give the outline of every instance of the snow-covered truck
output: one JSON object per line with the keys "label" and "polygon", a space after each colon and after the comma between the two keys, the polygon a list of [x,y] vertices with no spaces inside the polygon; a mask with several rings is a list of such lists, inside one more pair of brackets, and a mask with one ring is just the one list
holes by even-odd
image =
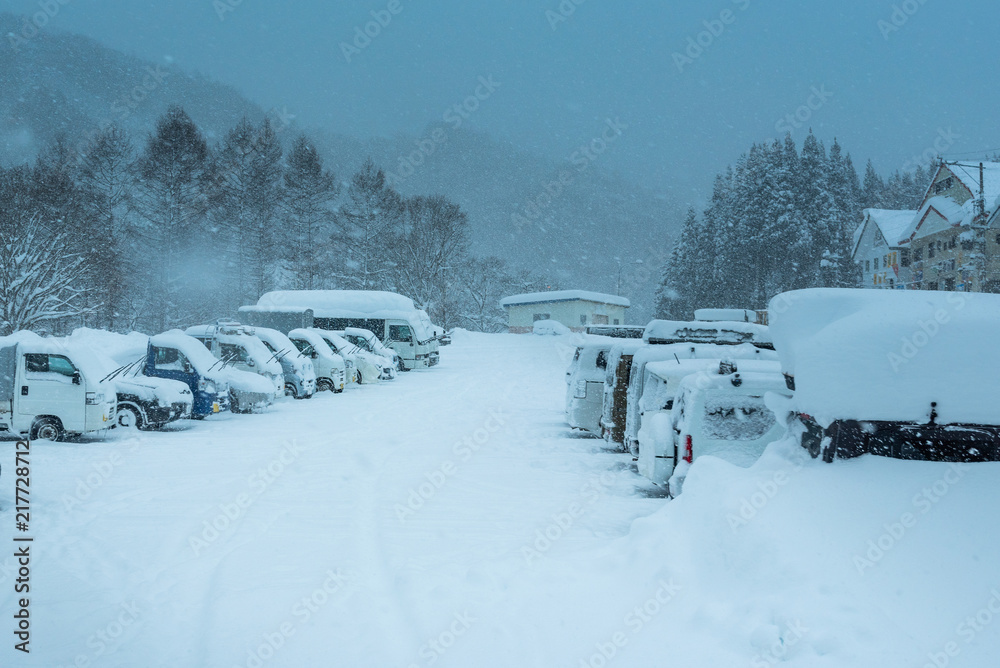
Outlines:
{"label": "snow-covered truck", "polygon": [[177,329],[149,338],[142,374],[150,377],[171,379],[187,384],[193,395],[192,418],[198,419],[229,410],[230,388],[228,375],[220,367],[220,363],[200,342]]}
{"label": "snow-covered truck", "polygon": [[286,335],[274,329],[259,327],[253,329],[256,335],[280,364],[284,374],[285,394],[296,399],[305,399],[310,398],[315,394],[317,378],[311,358],[304,355]]}
{"label": "snow-covered truck", "polygon": [[353,364],[336,353],[328,343],[312,329],[298,328],[289,331],[287,335],[292,344],[299,350],[301,354],[312,361],[317,379],[317,391],[331,391],[335,393],[342,393],[348,383],[354,382],[355,374]]}
{"label": "snow-covered truck", "polygon": [[[230,378],[231,393],[229,406],[233,412],[244,413],[264,408],[284,394],[283,370],[273,355],[256,336],[253,329],[236,323],[221,322],[214,325],[190,326],[185,333],[199,341],[217,358],[222,361],[222,367]],[[242,383],[251,375],[255,375],[267,383]],[[232,376],[236,376],[240,379],[235,383]]]}
{"label": "snow-covered truck", "polygon": [[604,384],[607,368],[608,356],[615,343],[613,339],[602,337],[593,337],[577,349],[570,367],[567,372],[566,419],[571,428],[586,431],[596,436],[601,436],[601,428],[600,424],[604,393]]}
{"label": "snow-covered truck", "polygon": [[59,441],[67,436],[106,430],[115,425],[116,391],[114,384],[104,379],[107,373],[101,366],[95,364],[87,351],[63,342],[47,340],[30,333],[25,332],[0,339],[0,431],[32,439]]}
{"label": "snow-covered truck", "polygon": [[1000,348],[995,341],[1000,328],[1000,295],[949,292],[850,289],[809,289],[779,294],[770,303],[771,328],[788,388],[794,393],[782,412],[790,432],[813,457],[822,456],[825,461],[871,454],[897,458],[960,462],[1000,460],[1000,409],[996,406],[1000,390]]}
{"label": "snow-covered truck", "polygon": [[257,305],[240,307],[240,318],[249,324],[273,328],[285,332],[300,328],[316,328],[331,331],[343,331],[350,326],[371,331],[400,357],[400,370],[409,370],[434,366],[439,361],[438,346],[425,314],[421,315],[412,300],[400,294],[378,291],[317,290],[313,291],[276,291],[267,293],[260,298]]}

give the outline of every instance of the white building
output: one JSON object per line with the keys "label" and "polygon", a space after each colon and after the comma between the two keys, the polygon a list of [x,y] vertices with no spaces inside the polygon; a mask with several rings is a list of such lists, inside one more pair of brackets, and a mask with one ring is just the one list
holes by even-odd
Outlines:
{"label": "white building", "polygon": [[552,320],[558,322],[575,331],[583,331],[589,325],[625,325],[625,311],[630,305],[629,300],[623,297],[599,293],[575,290],[565,290],[515,295],[501,300],[500,304],[508,313],[509,329],[510,333],[527,333],[533,331],[534,323],[543,320]]}
{"label": "white building", "polygon": [[863,221],[855,233],[852,259],[860,268],[862,276],[862,287],[884,289],[903,289],[907,279],[900,273],[906,269],[902,249],[901,238],[914,219],[917,212],[912,210],[865,209]]}

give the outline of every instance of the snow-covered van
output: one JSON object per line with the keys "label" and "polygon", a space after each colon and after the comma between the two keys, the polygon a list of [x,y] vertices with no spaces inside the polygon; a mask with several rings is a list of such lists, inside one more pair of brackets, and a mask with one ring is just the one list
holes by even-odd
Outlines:
{"label": "snow-covered van", "polygon": [[375,334],[367,330],[359,328],[347,328],[343,331],[337,333],[350,342],[367,352],[380,357],[384,359],[383,366],[387,369],[382,379],[390,379],[395,377],[395,372],[399,367],[401,360],[396,352],[382,343]]}
{"label": "snow-covered van", "polygon": [[627,394],[633,357],[636,351],[644,345],[641,340],[629,339],[617,343],[609,350],[603,393],[602,411],[600,425],[605,440],[614,445],[623,446],[627,406]]}
{"label": "snow-covered van", "polygon": [[680,376],[671,362],[657,362],[647,366],[649,377],[643,398],[646,408],[638,438],[638,472],[654,482],[667,487],[671,496],[679,495],[690,464],[701,455],[713,455],[740,466],[750,466],[755,462],[768,444],[780,438],[783,430],[764,401],[769,392],[789,397],[791,393],[785,386],[778,363],[773,361],[720,361],[692,374]]}
{"label": "snow-covered van", "polygon": [[623,444],[626,450],[638,454],[638,433],[642,423],[643,411],[641,399],[643,395],[645,383],[649,376],[646,369],[648,363],[662,361],[672,361],[680,366],[686,360],[762,360],[777,361],[777,354],[772,350],[760,347],[751,343],[706,344],[704,343],[680,343],[649,345],[642,347],[634,354],[630,370],[627,394],[625,427]]}
{"label": "snow-covered van", "polygon": [[0,338],[0,431],[33,439],[58,441],[67,436],[105,430],[115,425],[116,394],[114,384],[104,379],[107,373],[100,365],[95,364],[88,352],[70,344],[44,339],[29,332],[22,332],[9,337]]}
{"label": "snow-covered van", "polygon": [[256,374],[267,380],[272,385],[267,399],[252,399],[248,402],[238,397],[231,407],[234,412],[246,412],[250,405],[268,404],[284,394],[285,387],[283,370],[274,353],[269,350],[256,335],[254,329],[237,323],[221,322],[213,325],[190,326],[185,332],[204,344],[213,355],[221,360],[226,368]]}
{"label": "snow-covered van", "polygon": [[604,394],[604,384],[607,371],[608,356],[614,344],[613,340],[606,338],[596,338],[577,348],[567,379],[566,407],[565,411],[567,421],[571,428],[586,431],[597,436],[601,435],[600,423]]}
{"label": "snow-covered van", "polygon": [[787,384],[794,393],[783,413],[790,431],[814,457],[821,455],[826,462],[868,453],[896,458],[960,462],[1000,460],[1000,410],[996,407],[1000,391],[1000,346],[996,345],[1000,324],[1000,295],[955,292],[846,289],[810,289],[785,293],[772,298],[769,309],[772,332]]}
{"label": "snow-covered van", "polygon": [[230,387],[227,375],[222,372],[220,362],[198,341],[177,329],[149,338],[142,374],[150,377],[176,380],[186,384],[193,394],[191,417],[198,420],[230,408]]}
{"label": "snow-covered van", "polygon": [[353,362],[348,369],[346,360],[336,353],[322,337],[310,329],[299,328],[289,331],[288,338],[301,354],[312,361],[317,379],[316,383],[317,391],[332,391],[336,393],[342,393],[347,383],[354,382],[354,371]]}
{"label": "snow-covered van", "polygon": [[[751,322],[735,321],[685,321],[653,320],[646,326],[643,336],[644,343],[655,345],[682,343],[699,343],[721,345],[732,345],[749,344],[759,348],[773,350],[772,338],[768,327]],[[698,310],[704,315],[706,310]]]}
{"label": "snow-covered van", "polygon": [[313,327],[331,331],[344,331],[348,326],[369,330],[400,356],[400,371],[433,366],[438,362],[437,343],[425,317],[421,316],[411,299],[394,293],[374,291],[318,290],[314,291],[277,291],[264,294],[254,306],[240,307],[240,317],[251,324],[287,331],[292,329]]}
{"label": "snow-covered van", "polygon": [[313,332],[318,335],[339,355],[344,358],[345,362],[350,362],[354,369],[354,381],[358,384],[375,384],[383,377],[384,368],[389,362],[381,357],[366,352],[354,344],[348,341],[334,331],[312,328]]}
{"label": "snow-covered van", "polygon": [[283,371],[286,395],[299,399],[311,398],[316,391],[316,384],[317,378],[311,358],[302,353],[286,335],[277,330],[257,326],[253,331],[281,366]]}

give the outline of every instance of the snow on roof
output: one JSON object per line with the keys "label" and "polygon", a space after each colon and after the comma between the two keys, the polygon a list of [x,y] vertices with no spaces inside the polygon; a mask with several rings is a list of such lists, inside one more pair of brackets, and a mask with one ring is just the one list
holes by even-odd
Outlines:
{"label": "snow on roof", "polygon": [[[980,193],[980,180],[979,163],[965,162],[944,165],[977,199]],[[1000,194],[1000,162],[983,162],[983,191],[987,202],[995,201]]]}
{"label": "snow on roof", "polygon": [[995,345],[996,332],[1000,330],[1000,295],[945,292],[818,288],[784,293],[771,300],[771,328],[784,372],[795,375],[795,409],[812,415],[824,426],[838,419],[882,420],[924,423],[930,418],[931,402],[937,402],[939,423],[1000,424],[1000,412],[996,407],[996,397],[1000,395],[1000,346]]}
{"label": "snow on roof", "polygon": [[864,220],[855,232],[854,245],[854,252],[857,252],[865,226],[871,221],[876,225],[884,238],[890,246],[897,246],[903,237],[906,230],[912,224],[918,210],[892,210],[869,208],[864,210]]}
{"label": "snow on roof", "polygon": [[678,342],[725,343],[761,343],[766,344],[771,342],[768,326],[753,323],[721,321],[709,322],[696,321],[690,322],[685,321],[653,320],[647,325],[642,342],[658,344]]}
{"label": "snow on roof", "polygon": [[694,311],[695,320],[709,322],[725,321],[736,322],[756,322],[757,316],[756,311],[747,309],[698,309]]}
{"label": "snow on roof", "polygon": [[909,243],[914,238],[927,214],[932,208],[943,217],[950,225],[960,225],[971,210],[958,204],[953,198],[944,196],[936,196],[929,199],[913,218],[910,223],[900,235],[898,243],[902,244]]}
{"label": "snow on roof", "polygon": [[316,311],[351,311],[361,313],[370,313],[378,311],[415,311],[416,307],[412,299],[395,293],[380,291],[340,290],[292,290],[267,292],[258,301],[257,306],[264,310],[292,310],[296,308],[309,309]]}
{"label": "snow on roof", "polygon": [[618,296],[579,290],[561,290],[554,291],[530,293],[511,296],[504,298],[499,302],[502,307],[540,303],[545,303],[567,301],[587,301],[626,307],[630,307],[630,301],[626,298]]}

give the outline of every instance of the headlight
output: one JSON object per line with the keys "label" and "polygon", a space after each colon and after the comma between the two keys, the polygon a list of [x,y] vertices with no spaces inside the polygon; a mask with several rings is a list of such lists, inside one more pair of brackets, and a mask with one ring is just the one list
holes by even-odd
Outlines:
{"label": "headlight", "polygon": [[105,403],[105,396],[103,393],[87,392],[86,395],[86,405],[99,405]]}
{"label": "headlight", "polygon": [[199,389],[204,392],[211,394],[217,394],[217,388],[214,382],[203,379],[199,383]]}

